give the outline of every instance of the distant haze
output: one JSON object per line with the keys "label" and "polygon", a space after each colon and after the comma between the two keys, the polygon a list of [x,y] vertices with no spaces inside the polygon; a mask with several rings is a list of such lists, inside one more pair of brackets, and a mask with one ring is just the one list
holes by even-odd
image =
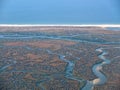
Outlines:
{"label": "distant haze", "polygon": [[0,24],[120,24],[120,0],[0,0]]}

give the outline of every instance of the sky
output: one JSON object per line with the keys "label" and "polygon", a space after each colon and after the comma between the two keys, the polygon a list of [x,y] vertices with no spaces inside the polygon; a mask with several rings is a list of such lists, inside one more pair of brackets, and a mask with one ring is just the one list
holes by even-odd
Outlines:
{"label": "sky", "polygon": [[0,23],[7,23],[14,24],[12,23],[19,24],[26,24],[31,23],[36,24],[34,23],[41,24],[80,24],[94,24],[101,23],[99,24],[110,23],[119,23],[120,25],[120,4],[119,6],[120,0],[0,0]]}

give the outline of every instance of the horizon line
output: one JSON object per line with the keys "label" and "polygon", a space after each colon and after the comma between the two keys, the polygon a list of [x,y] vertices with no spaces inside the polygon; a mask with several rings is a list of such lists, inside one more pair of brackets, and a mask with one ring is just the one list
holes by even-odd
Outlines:
{"label": "horizon line", "polygon": [[14,27],[19,26],[17,27],[26,26],[73,26],[84,27],[88,27],[86,26],[91,27],[120,27],[120,24],[0,24],[0,26],[12,26],[10,27],[16,26]]}

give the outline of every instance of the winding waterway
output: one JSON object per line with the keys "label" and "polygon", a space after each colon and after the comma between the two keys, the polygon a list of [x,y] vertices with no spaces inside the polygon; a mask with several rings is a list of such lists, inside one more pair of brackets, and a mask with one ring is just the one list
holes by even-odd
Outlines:
{"label": "winding waterway", "polygon": [[97,78],[91,81],[87,81],[87,83],[83,89],[81,90],[93,90],[94,86],[98,85],[102,85],[103,84],[107,81],[107,77],[101,72],[102,68],[102,66],[106,64],[110,64],[110,60],[106,59],[105,55],[109,54],[107,52],[102,49],[104,48],[99,48],[97,49],[96,50],[96,51],[101,53],[98,57],[103,60],[103,61],[97,64],[93,65],[92,70],[94,74],[95,74]]}
{"label": "winding waterway", "polygon": [[[75,65],[75,62],[65,59],[66,56],[61,54],[53,53],[52,51],[48,50],[46,51],[50,54],[54,54],[59,56],[60,60],[66,62],[67,63],[65,71],[65,77],[70,79],[77,80],[79,82],[85,81],[84,80],[74,76],[73,74],[73,70]],[[75,58],[78,59],[78,57]]]}
{"label": "winding waterway", "polygon": [[[98,85],[102,85],[103,84],[107,81],[107,77],[101,72],[102,68],[102,66],[106,64],[110,64],[110,60],[105,57],[105,55],[109,54],[105,51],[104,50],[103,48],[99,48],[97,49],[96,50],[96,51],[101,53],[98,57],[103,60],[103,61],[94,65],[93,64],[92,70],[94,74],[95,74],[97,78],[91,81],[87,80],[87,81],[86,85],[81,89],[84,90],[93,90],[94,86]],[[65,55],[58,54],[60,59],[61,60],[67,63],[66,70],[65,69],[65,74],[66,78],[76,80],[79,82],[84,81],[82,80],[81,79],[74,76],[73,75],[73,71],[75,63],[69,60],[65,59]],[[53,53],[52,52],[48,50],[48,52],[51,54],[55,54]]]}

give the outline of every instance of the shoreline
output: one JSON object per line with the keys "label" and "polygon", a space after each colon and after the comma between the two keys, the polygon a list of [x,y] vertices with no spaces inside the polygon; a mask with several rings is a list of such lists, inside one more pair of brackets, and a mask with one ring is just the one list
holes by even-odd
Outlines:
{"label": "shoreline", "polygon": [[0,24],[0,27],[7,27],[5,26],[12,27],[21,27],[26,26],[24,27],[37,26],[63,26],[76,27],[103,27],[101,28],[110,27],[120,27],[120,24]]}

